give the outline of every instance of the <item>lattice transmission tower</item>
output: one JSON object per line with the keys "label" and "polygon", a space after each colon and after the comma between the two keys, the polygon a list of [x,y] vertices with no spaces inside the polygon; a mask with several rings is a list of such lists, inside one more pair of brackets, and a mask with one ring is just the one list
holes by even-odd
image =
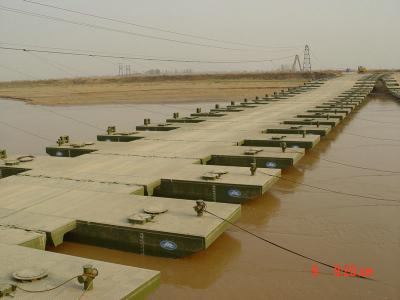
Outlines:
{"label": "lattice transmission tower", "polygon": [[120,76],[124,76],[124,67],[122,63],[119,63],[118,66],[118,71],[119,69],[118,74]]}
{"label": "lattice transmission tower", "polygon": [[306,45],[305,48],[304,52],[303,67],[303,72],[310,72],[312,71],[311,62],[310,49],[308,45]]}
{"label": "lattice transmission tower", "polygon": [[131,74],[131,65],[125,65],[125,74],[126,76],[130,76]]}
{"label": "lattice transmission tower", "polygon": [[292,65],[292,69],[291,67],[292,72],[296,72],[296,65],[298,65],[299,71],[300,72],[302,71],[302,67],[300,61],[299,55],[296,54],[295,57],[294,61]]}

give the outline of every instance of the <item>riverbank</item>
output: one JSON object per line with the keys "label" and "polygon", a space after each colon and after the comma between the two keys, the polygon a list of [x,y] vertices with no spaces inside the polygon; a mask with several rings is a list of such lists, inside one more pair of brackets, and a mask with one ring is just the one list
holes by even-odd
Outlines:
{"label": "riverbank", "polygon": [[0,82],[0,97],[23,101],[31,104],[46,105],[80,105],[103,104],[144,104],[206,102],[236,100],[268,94],[290,87],[301,85],[308,80],[337,75],[337,73],[328,72],[296,73],[249,73],[227,74],[215,74],[160,76],[101,77],[95,77],[52,80]]}
{"label": "riverbank", "polygon": [[400,85],[400,71],[399,73],[395,73],[393,76],[397,81]]}

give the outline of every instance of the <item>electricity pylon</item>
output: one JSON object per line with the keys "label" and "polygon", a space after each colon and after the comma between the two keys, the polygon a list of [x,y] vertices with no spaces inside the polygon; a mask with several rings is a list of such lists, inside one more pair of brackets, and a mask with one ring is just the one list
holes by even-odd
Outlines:
{"label": "electricity pylon", "polygon": [[312,70],[311,66],[311,62],[310,49],[308,45],[306,45],[305,48],[304,53],[303,68],[303,72],[311,72]]}
{"label": "electricity pylon", "polygon": [[292,65],[292,72],[296,72],[296,64],[298,65],[300,73],[302,70],[302,69],[300,61],[299,55],[296,54],[295,57],[294,61]]}

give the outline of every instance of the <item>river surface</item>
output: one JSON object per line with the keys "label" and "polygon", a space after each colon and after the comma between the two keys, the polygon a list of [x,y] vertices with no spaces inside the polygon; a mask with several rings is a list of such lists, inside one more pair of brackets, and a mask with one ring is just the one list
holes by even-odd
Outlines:
{"label": "river surface", "polygon": [[116,125],[118,131],[134,131],[136,126],[143,124],[144,118],[150,118],[152,123],[165,122],[166,118],[172,118],[173,112],[180,112],[181,116],[196,112],[197,106],[206,111],[214,107],[215,103],[206,102],[202,103],[158,104],[110,105],[50,106],[32,105],[22,102],[4,99],[0,99],[0,147],[7,149],[9,153],[34,154],[45,154],[45,146],[54,145],[60,135],[69,135],[72,141],[92,141],[96,139],[96,135],[102,132],[106,133],[107,126]]}
{"label": "river surface", "polygon": [[[235,228],[230,229],[205,251],[182,259],[170,259],[147,256],[66,242],[57,248],[56,252],[162,271],[161,286],[149,299],[322,299],[400,299],[400,104],[392,98],[377,95],[370,96],[368,101],[335,129],[295,167],[282,174],[291,181],[281,180],[261,198],[246,202],[242,208],[242,216],[238,224],[249,231],[306,255],[333,265],[352,265],[359,273],[368,270],[376,281],[335,275],[333,270],[279,249]],[[126,105],[63,107],[40,107],[12,101],[0,100],[0,121],[41,136],[37,137],[17,129],[0,124],[0,148],[6,148],[11,152],[40,154],[49,141],[55,141],[59,135],[68,134],[80,140],[93,140],[99,131],[97,127],[105,129],[107,125],[116,125],[122,130],[128,130],[141,123],[144,117],[149,117],[157,121],[163,121],[175,111],[188,113],[198,107],[209,108],[212,104],[146,105]],[[355,195],[362,195],[381,199],[361,198]],[[319,187],[333,191],[315,189],[308,185]],[[83,120],[94,127],[73,120]],[[332,191],[356,194],[351,196]]]}

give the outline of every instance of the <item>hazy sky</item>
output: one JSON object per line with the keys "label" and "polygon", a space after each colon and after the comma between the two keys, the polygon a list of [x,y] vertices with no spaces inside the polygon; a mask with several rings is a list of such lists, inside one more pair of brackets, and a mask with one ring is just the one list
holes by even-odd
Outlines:
{"label": "hazy sky", "polygon": [[[98,0],[33,0],[43,3],[149,26],[221,40],[225,40],[266,47],[248,47],[180,36],[87,17],[30,4],[20,0],[0,0],[0,47],[27,45],[61,48],[82,49],[84,53],[94,51],[124,54],[128,56],[147,56],[195,60],[257,60],[275,58],[299,54],[302,60],[304,44],[309,44],[313,53],[312,62],[314,69],[356,67],[361,64],[371,68],[400,68],[400,0],[306,0],[300,1],[278,0],[168,0],[116,0],[112,1]],[[284,64],[291,64],[292,58],[281,61],[239,64],[210,64],[134,61],[112,59],[12,52],[0,49],[0,80],[61,77],[81,75],[113,75],[118,73],[118,62],[131,64],[132,70],[139,71],[155,68],[174,70],[191,68],[195,71],[270,70]],[[90,28],[4,11],[4,6],[75,21],[99,25],[104,27],[167,38],[234,49],[222,49],[189,45],[151,39],[133,35]],[[287,49],[280,49],[275,47],[292,47]]]}

